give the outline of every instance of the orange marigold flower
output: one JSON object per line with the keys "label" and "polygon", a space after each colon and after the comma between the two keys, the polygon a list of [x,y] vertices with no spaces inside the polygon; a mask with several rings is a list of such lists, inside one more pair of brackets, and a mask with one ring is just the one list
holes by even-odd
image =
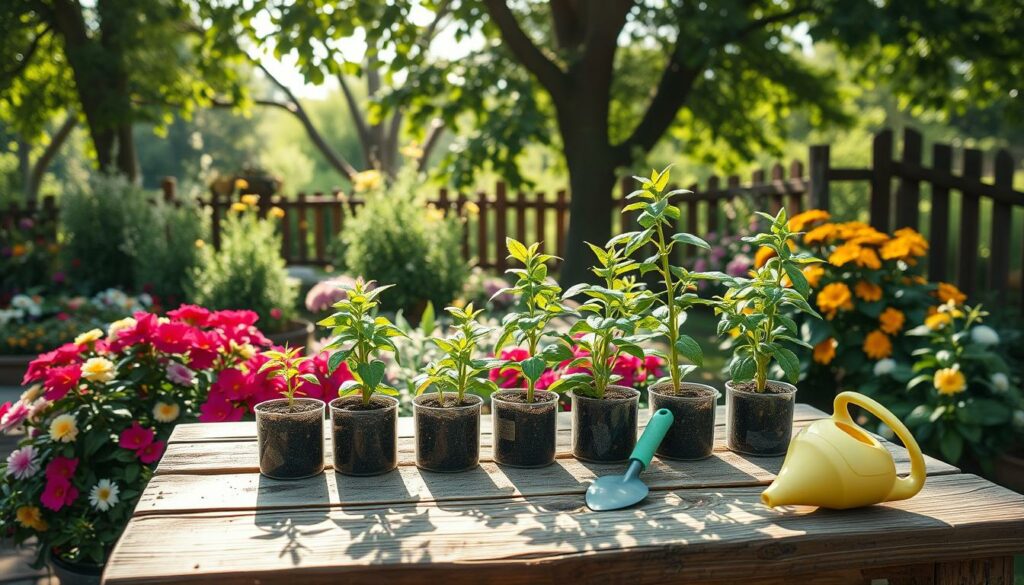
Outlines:
{"label": "orange marigold flower", "polygon": [[827,285],[819,291],[816,302],[819,309],[824,313],[828,319],[832,319],[838,310],[849,310],[853,308],[852,297],[849,287],[845,283],[837,282]]}
{"label": "orange marigold flower", "polygon": [[805,277],[812,288],[817,288],[821,279],[825,272],[824,268],[819,264],[816,263],[805,266],[802,270]]}
{"label": "orange marigold flower", "polygon": [[965,376],[956,365],[955,367],[939,369],[935,373],[933,383],[938,393],[944,395],[953,395],[964,391],[967,385]]}
{"label": "orange marigold flower", "polygon": [[963,304],[967,299],[966,295],[962,292],[954,285],[950,283],[940,282],[936,291],[936,295],[942,303],[947,303],[952,300],[954,304]]}
{"label": "orange marigold flower", "polygon": [[856,262],[859,267],[865,267],[873,270],[877,270],[881,268],[881,262],[877,254],[873,248],[861,247],[859,255]]}
{"label": "orange marigold flower", "polygon": [[858,261],[861,255],[861,247],[855,244],[846,243],[837,247],[828,258],[829,263],[841,267],[848,263]]}
{"label": "orange marigold flower", "polygon": [[854,292],[857,297],[867,302],[874,302],[882,299],[883,292],[882,287],[876,284],[862,280],[857,282],[854,288]]}
{"label": "orange marigold flower", "polygon": [[813,353],[813,360],[817,363],[825,365],[829,364],[834,358],[836,354],[837,341],[833,338],[829,338],[814,346]]}
{"label": "orange marigold flower", "polygon": [[754,264],[755,268],[761,268],[772,258],[776,256],[776,252],[771,248],[763,246],[755,253]]}
{"label": "orange marigold flower", "polygon": [[888,307],[880,314],[879,319],[880,329],[885,333],[891,335],[897,334],[903,327],[905,323],[905,316],[903,312],[893,307]]}
{"label": "orange marigold flower", "polygon": [[899,260],[908,258],[911,253],[911,245],[906,239],[896,238],[887,242],[882,246],[880,251],[882,259],[889,260]]}
{"label": "orange marigold flower", "polygon": [[924,256],[927,252],[929,245],[926,239],[914,229],[907,227],[898,229],[894,233],[894,237],[906,241],[909,247],[911,255],[918,257]]}
{"label": "orange marigold flower", "polygon": [[836,230],[835,224],[828,224],[828,223],[817,227],[807,232],[803,238],[805,244],[810,245],[821,244],[831,240],[835,236]]}
{"label": "orange marigold flower", "polygon": [[791,231],[798,232],[804,231],[805,227],[819,221],[828,221],[831,217],[828,211],[818,209],[812,209],[793,216],[788,220],[788,227]]}
{"label": "orange marigold flower", "polygon": [[878,360],[890,357],[892,353],[892,344],[890,339],[882,330],[876,330],[869,333],[865,338],[862,348],[865,354],[871,359]]}
{"label": "orange marigold flower", "polygon": [[885,243],[890,239],[888,235],[870,226],[864,226],[854,232],[848,241],[854,243],[861,245],[881,245]]}

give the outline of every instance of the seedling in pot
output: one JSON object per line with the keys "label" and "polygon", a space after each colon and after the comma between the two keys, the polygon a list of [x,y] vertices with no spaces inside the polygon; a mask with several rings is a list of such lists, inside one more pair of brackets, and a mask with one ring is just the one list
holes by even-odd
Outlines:
{"label": "seedling in pot", "polygon": [[263,353],[268,359],[257,372],[271,379],[279,378],[285,382],[284,398],[266,401],[259,404],[255,407],[260,468],[263,474],[276,479],[296,479],[320,473],[323,468],[323,425],[325,405],[322,401],[310,398],[296,398],[297,380],[301,379],[319,386],[319,381],[314,375],[300,373],[300,365],[308,359],[300,355],[302,348],[286,348],[282,350],[271,350]]}
{"label": "seedling in pot", "polygon": [[669,190],[670,166],[660,172],[652,171],[650,178],[635,177],[640,183],[640,188],[626,196],[630,203],[623,208],[624,213],[639,212],[637,220],[642,230],[622,234],[609,241],[611,245],[625,244],[625,254],[630,255],[643,248],[653,248],[656,253],[639,263],[640,274],[655,273],[660,283],[653,312],[652,336],[665,340],[666,351],[651,352],[668,362],[667,375],[650,386],[649,395],[652,410],[666,408],[672,412],[674,421],[657,452],[660,456],[681,459],[696,459],[709,456],[713,447],[715,404],[718,394],[714,388],[702,384],[684,383],[685,376],[703,364],[703,351],[696,339],[681,332],[688,311],[696,305],[710,304],[695,293],[697,283],[702,280],[716,280],[723,276],[719,273],[693,272],[672,263],[679,246],[694,246],[706,249],[711,247],[702,239],[689,233],[672,233],[681,213],[671,200],[674,196],[691,193],[685,189]]}
{"label": "seedling in pot", "polygon": [[[646,356],[639,343],[649,338],[647,334],[638,335],[638,329],[658,327],[657,320],[646,313],[656,299],[637,282],[633,274],[640,265],[611,244],[605,249],[589,244],[599,263],[591,270],[604,281],[604,285],[577,284],[565,292],[563,299],[581,295],[588,297],[578,310],[584,317],[574,323],[567,334],[556,334],[569,369],[580,370],[561,378],[548,389],[571,392],[573,424],[573,453],[578,458],[591,461],[625,461],[636,442],[637,414],[639,391],[615,384],[621,378],[612,371],[617,359],[623,352],[642,359]],[[574,356],[574,346],[583,350],[584,354]]]}
{"label": "seedling in pot", "polygon": [[[721,317],[718,327],[719,335],[733,334],[733,354],[729,367],[731,381],[726,384],[729,415],[727,434],[729,448],[754,455],[782,455],[790,441],[796,389],[793,385],[799,379],[800,365],[798,357],[787,345],[811,347],[800,338],[796,322],[785,312],[793,311],[821,318],[807,301],[811,289],[802,271],[802,266],[821,261],[807,253],[793,253],[792,242],[799,234],[789,230],[785,209],[774,216],[757,212],[769,221],[771,231],[743,238],[746,242],[770,250],[771,257],[748,278],[727,277],[728,290],[716,300],[716,311]],[[789,383],[768,380],[771,363],[777,363]]]}
{"label": "seedling in pot", "polygon": [[548,279],[547,262],[556,258],[538,251],[539,244],[527,246],[509,237],[506,242],[510,259],[522,263],[522,268],[512,268],[506,272],[518,277],[513,287],[500,290],[495,296],[513,292],[518,298],[519,308],[505,316],[495,349],[496,353],[509,343],[525,347],[527,355],[523,360],[505,362],[503,367],[520,371],[528,386],[524,389],[499,391],[492,395],[494,434],[494,458],[497,463],[523,467],[540,467],[554,462],[558,402],[556,393],[536,390],[537,383],[549,363],[560,361],[565,355],[557,344],[541,349],[540,342],[553,319],[572,314],[561,302],[561,287]]}
{"label": "seedling in pot", "polygon": [[454,320],[454,333],[448,337],[434,337],[430,341],[444,353],[444,357],[427,365],[426,372],[416,377],[417,398],[413,401],[416,430],[416,458],[418,467],[438,471],[459,471],[475,467],[479,460],[479,430],[482,396],[490,396],[498,387],[486,376],[493,367],[500,365],[501,360],[475,358],[480,343],[492,330],[476,320],[485,311],[475,310],[471,304],[464,308],[450,307],[446,309]]}
{"label": "seedling in pot", "polygon": [[330,403],[333,434],[335,471],[352,475],[375,475],[392,470],[397,466],[397,391],[385,382],[385,363],[378,357],[385,352],[393,353],[398,362],[398,353],[392,339],[405,335],[385,317],[377,315],[378,298],[390,285],[369,289],[372,282],[364,283],[360,278],[351,289],[346,289],[346,297],[334,305],[336,312],[318,324],[332,328],[333,335],[324,348],[336,350],[327,363],[330,374],[345,362],[355,379],[344,382],[338,391],[339,397]]}

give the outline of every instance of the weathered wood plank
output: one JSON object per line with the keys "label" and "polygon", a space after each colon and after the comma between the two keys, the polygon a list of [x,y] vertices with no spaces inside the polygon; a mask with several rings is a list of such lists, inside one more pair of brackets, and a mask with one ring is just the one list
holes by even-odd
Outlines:
{"label": "weathered wood plank", "polygon": [[[260,476],[256,466],[237,473],[161,473],[152,479],[135,510],[136,515],[201,511],[315,507],[459,500],[501,497],[552,495],[574,493],[582,494],[596,477],[622,472],[623,464],[596,464],[565,457],[546,468],[526,470],[499,466],[488,460],[472,471],[455,474],[440,474],[421,470],[412,464],[400,465],[395,472],[375,477],[346,477],[327,471],[324,476],[300,482],[276,481]],[[655,459],[643,477],[649,488],[658,490],[709,487],[763,486],[774,480],[782,464],[782,458],[750,458],[721,448],[708,459],[697,461],[674,461]],[[893,455],[899,474],[909,473],[911,463],[904,448],[883,442]],[[929,476],[957,473],[957,468],[929,457],[926,463]],[[250,461],[257,462],[254,447]]]}
{"label": "weathered wood plank", "polygon": [[935,585],[1014,585],[1013,562],[1013,556],[1000,557],[940,563],[936,565],[935,576]]}
{"label": "weathered wood plank", "polygon": [[[183,424],[177,425],[169,438],[168,443],[186,443],[228,441],[256,441],[255,423],[251,421],[238,422]],[[823,412],[809,405],[797,403],[793,417],[795,421],[817,420],[826,416]],[[412,417],[399,417],[399,437],[414,437],[414,430]],[[567,430],[571,428],[571,412],[561,412],[558,416],[558,428]],[[483,415],[481,422],[481,434],[486,435],[491,433],[492,425],[490,415]],[[716,424],[720,426],[725,425],[725,406],[718,406],[716,412]],[[638,414],[639,424],[644,425],[650,416],[649,410],[641,408]],[[329,428],[329,423],[325,421],[325,428]]]}
{"label": "weathered wood plank", "polygon": [[114,551],[105,576],[108,585],[167,582],[271,583],[381,583],[419,583],[442,578],[447,585],[466,583],[608,582],[646,583],[720,581],[791,576],[796,572],[837,571],[1002,556],[1024,550],[1024,497],[974,476],[957,474],[932,478],[920,494],[909,500],[842,512],[794,506],[772,511],[759,503],[760,488],[744,488],[655,491],[640,507],[612,512],[590,512],[578,495],[323,509],[232,512],[135,517]]}

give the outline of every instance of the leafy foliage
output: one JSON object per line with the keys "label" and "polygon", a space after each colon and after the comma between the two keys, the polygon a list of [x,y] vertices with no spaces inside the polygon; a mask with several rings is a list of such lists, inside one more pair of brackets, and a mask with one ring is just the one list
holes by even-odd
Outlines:
{"label": "leafy foliage", "polygon": [[818,313],[806,302],[811,290],[800,266],[821,261],[806,253],[792,253],[791,243],[798,235],[789,229],[785,209],[781,209],[775,217],[759,212],[761,216],[770,221],[770,232],[749,236],[745,240],[771,251],[773,256],[753,272],[751,278],[723,276],[728,288],[725,294],[716,298],[716,312],[722,316],[718,326],[719,335],[735,332],[734,353],[729,366],[729,374],[735,382],[754,380],[757,392],[762,392],[767,388],[768,370],[773,360],[780,366],[787,379],[794,383],[799,379],[800,365],[798,357],[786,344],[811,348],[801,339],[795,320],[785,314],[788,309],[819,318]]}
{"label": "leafy foliage", "polygon": [[338,350],[330,356],[328,372],[333,373],[344,362],[355,377],[343,383],[339,390],[339,397],[360,393],[363,404],[368,406],[374,393],[379,392],[390,395],[397,395],[398,391],[385,382],[385,364],[379,357],[382,352],[390,352],[399,358],[393,338],[405,336],[387,317],[375,315],[379,304],[377,297],[393,285],[370,288],[373,282],[364,282],[359,278],[351,289],[346,289],[346,298],[335,304],[336,312],[317,324],[331,329],[332,336],[324,347],[325,350]]}
{"label": "leafy foliage", "polygon": [[[694,292],[698,280],[712,281],[718,278],[718,274],[694,272],[671,264],[676,245],[690,245],[709,250],[708,243],[696,236],[686,233],[666,234],[666,227],[671,230],[680,216],[680,210],[669,201],[672,196],[690,191],[682,190],[666,191],[670,178],[670,167],[659,172],[653,170],[650,178],[636,177],[642,187],[626,196],[632,202],[623,208],[623,213],[640,211],[638,222],[643,229],[618,235],[610,240],[609,245],[625,244],[625,252],[628,256],[647,246],[653,246],[657,253],[638,264],[640,273],[655,272],[665,286],[658,296],[659,305],[653,312],[652,329],[667,340],[668,350],[663,357],[668,361],[669,375],[666,380],[671,381],[673,390],[678,391],[683,378],[696,367],[703,364],[703,351],[695,339],[680,332],[688,309],[694,305],[707,303]],[[680,364],[680,356],[690,360],[694,365]]]}
{"label": "leafy foliage", "polygon": [[518,297],[518,309],[510,312],[503,318],[501,332],[495,347],[496,353],[510,342],[526,347],[527,355],[522,360],[505,364],[504,368],[521,371],[527,382],[527,401],[533,403],[536,384],[549,363],[559,362],[567,358],[565,347],[558,344],[548,346],[541,350],[539,343],[553,319],[571,314],[561,300],[561,286],[548,279],[547,263],[555,257],[538,252],[539,244],[535,243],[528,247],[513,238],[507,238],[506,245],[509,254],[508,258],[522,264],[523,268],[509,268],[505,273],[516,276],[517,280],[513,286],[496,291],[495,296],[510,292]]}
{"label": "leafy foliage", "polygon": [[475,310],[471,303],[464,308],[447,307],[446,311],[451,315],[454,321],[454,334],[446,338],[434,337],[430,341],[443,352],[444,358],[427,364],[425,372],[415,379],[417,394],[421,394],[432,386],[436,389],[439,406],[447,406],[444,397],[445,392],[455,393],[457,398],[453,405],[461,404],[466,391],[485,396],[493,392],[497,387],[487,376],[491,368],[500,364],[500,360],[474,358],[474,353],[479,350],[479,344],[490,335],[493,329],[483,325],[478,320],[479,316],[484,313],[483,309]]}
{"label": "leafy foliage", "polygon": [[312,356],[302,356],[303,347],[290,348],[286,346],[280,350],[273,349],[262,353],[268,360],[258,369],[258,374],[265,374],[268,379],[280,379],[284,381],[285,387],[283,393],[288,402],[289,409],[293,406],[295,393],[298,388],[296,379],[300,379],[310,384],[317,386],[321,385],[319,378],[312,373],[302,373],[301,368],[304,363],[312,359]]}

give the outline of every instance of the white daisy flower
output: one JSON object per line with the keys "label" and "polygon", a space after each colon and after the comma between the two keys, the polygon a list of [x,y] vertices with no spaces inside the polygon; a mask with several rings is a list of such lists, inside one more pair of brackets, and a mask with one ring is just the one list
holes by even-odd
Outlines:
{"label": "white daisy flower", "polygon": [[89,499],[91,505],[98,510],[105,511],[116,505],[119,501],[118,495],[119,491],[117,484],[108,479],[100,479],[96,485],[91,488]]}

